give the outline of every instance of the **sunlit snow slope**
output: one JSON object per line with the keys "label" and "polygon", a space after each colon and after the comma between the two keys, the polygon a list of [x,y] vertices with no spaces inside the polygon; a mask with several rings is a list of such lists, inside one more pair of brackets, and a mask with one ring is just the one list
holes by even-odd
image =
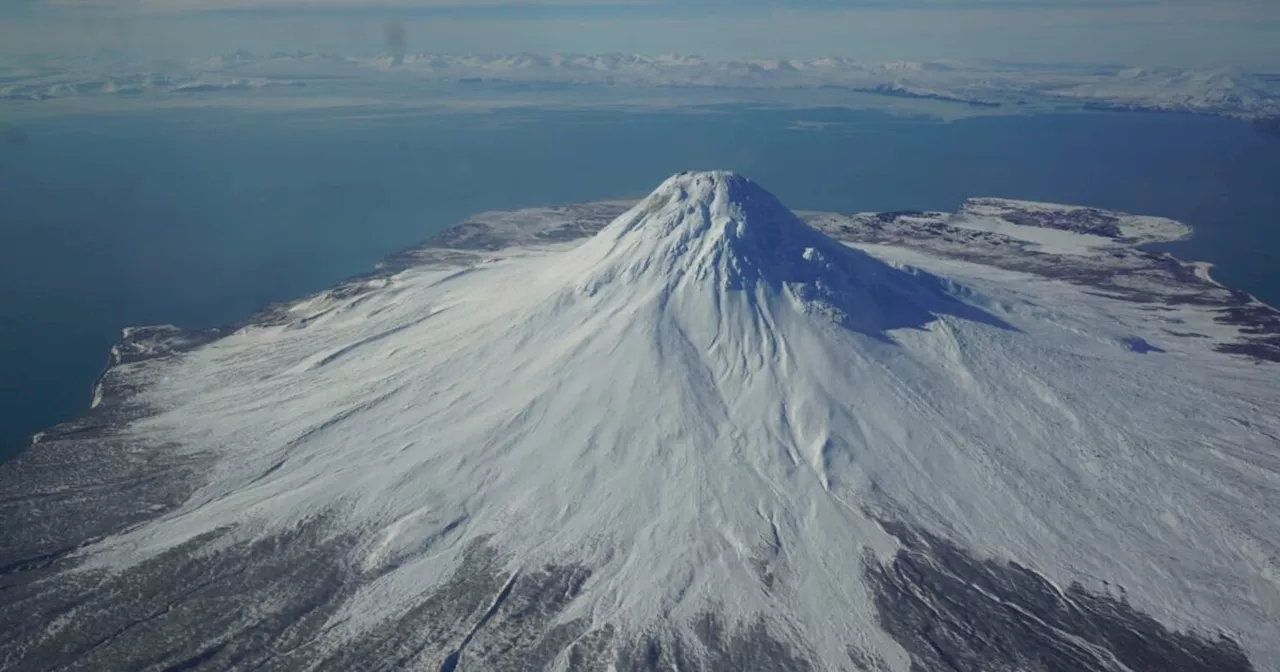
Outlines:
{"label": "sunlit snow slope", "polygon": [[[756,183],[730,172],[678,174],[589,240],[497,253],[478,266],[404,270],[352,296],[300,302],[279,323],[249,326],[154,368],[143,395],[156,413],[132,422],[127,433],[137,442],[215,458],[201,488],[175,511],[89,547],[81,573],[121,573],[203,543],[204,553],[286,554],[289,546],[244,546],[319,526],[351,578],[328,597],[319,633],[289,649],[289,666],[325,666],[440,600],[460,600],[479,552],[501,581],[484,588],[455,634],[362,653],[372,669],[909,669],[1280,669],[1280,465],[1277,368],[1210,351],[1152,354],[1133,347],[1133,329],[1101,299],[1066,288],[1039,293],[1018,274],[950,262],[951,278],[902,264],[892,251],[860,252],[808,227]],[[957,659],[913,627],[969,642],[974,658]],[[513,615],[504,605],[518,598],[533,606]],[[998,636],[980,629],[1009,621]]]}

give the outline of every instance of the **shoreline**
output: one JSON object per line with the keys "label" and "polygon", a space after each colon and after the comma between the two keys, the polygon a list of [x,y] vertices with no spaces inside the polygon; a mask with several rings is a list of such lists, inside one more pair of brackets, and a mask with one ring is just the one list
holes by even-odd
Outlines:
{"label": "shoreline", "polygon": [[1204,261],[1195,261],[1187,263],[1194,265],[1197,276],[1206,281],[1219,286],[1224,286],[1219,282],[1213,278],[1211,273],[1216,264]]}
{"label": "shoreline", "polygon": [[[878,611],[865,611],[867,632],[886,632],[918,660],[928,660],[937,648],[912,644],[917,623],[941,623],[947,640],[1029,642],[1020,658],[1079,660],[1079,638],[1071,632],[1156,632],[1153,623],[1221,624],[1229,643],[1196,645],[1199,661],[1221,646],[1223,669],[1247,669],[1247,654],[1269,659],[1268,620],[1236,615],[1239,606],[1214,590],[1225,581],[1261,575],[1268,569],[1241,561],[1205,579],[1199,559],[1232,542],[1230,521],[1239,519],[1193,505],[1184,508],[1218,533],[1211,545],[1189,539],[1165,553],[1144,543],[1130,549],[1123,525],[1098,540],[1088,535],[1088,557],[1104,558],[1085,572],[1051,544],[1041,545],[1042,526],[1014,526],[1020,536],[1008,550],[1009,502],[1022,502],[1035,520],[1056,520],[1062,510],[1078,511],[1060,530],[1088,530],[1120,501],[1133,511],[1133,523],[1159,519],[1165,508],[1132,485],[1153,484],[1184,495],[1200,473],[1137,449],[1141,462],[1113,457],[1124,482],[1089,498],[1077,488],[1044,491],[1044,465],[1061,464],[1053,443],[1062,436],[1057,409],[1097,420],[1068,455],[1086,485],[1099,473],[1097,455],[1125,456],[1134,445],[1146,447],[1148,420],[1131,426],[1134,415],[1148,416],[1152,427],[1172,427],[1179,454],[1204,454],[1199,438],[1251,431],[1246,447],[1266,448],[1277,423],[1267,413],[1273,370],[1221,352],[1222,344],[1246,344],[1236,326],[1213,326],[1239,296],[1204,280],[1196,264],[1141,250],[1135,242],[1186,229],[1168,220],[1124,220],[1122,214],[1054,205],[985,199],[972,200],[978,228],[953,227],[944,212],[818,213],[771,220],[804,233],[786,255],[755,245],[762,267],[790,264],[824,250],[827,258],[852,260],[863,250],[868,269],[892,261],[894,270],[836,275],[827,285],[852,292],[891,288],[873,303],[848,305],[855,317],[862,307],[915,307],[908,319],[877,324],[857,338],[799,312],[772,341],[799,352],[809,342],[820,345],[790,360],[746,339],[734,356],[720,357],[717,337],[688,342],[692,357],[733,362],[757,359],[759,368],[720,373],[716,379],[750,390],[764,370],[768,393],[757,405],[717,419],[713,410],[696,416],[712,420],[715,451],[722,458],[686,469],[683,453],[661,449],[671,439],[696,450],[709,443],[699,430],[674,435],[663,425],[704,400],[695,386],[686,398],[662,393],[698,375],[697,359],[667,358],[652,365],[614,370],[617,353],[643,365],[664,346],[565,348],[551,368],[571,383],[588,382],[557,415],[522,411],[537,386],[563,383],[528,365],[601,314],[625,314],[692,266],[678,260],[670,272],[608,304],[559,300],[591,278],[617,276],[576,269],[556,276],[553,294],[536,293],[517,303],[491,301],[609,225],[600,239],[608,243],[631,218],[615,219],[623,204],[586,204],[472,216],[447,231],[390,256],[372,271],[320,291],[266,306],[246,320],[215,330],[185,331],[173,325],[125,327],[96,388],[97,403],[80,420],[49,430],[46,441],[0,469],[0,482],[12,488],[5,508],[4,576],[20,592],[31,586],[35,614],[79,612],[69,628],[45,632],[45,618],[17,624],[6,631],[5,644],[75,663],[127,668],[136,659],[158,660],[173,668],[222,641],[248,642],[227,655],[306,661],[321,648],[276,645],[330,641],[367,658],[396,650],[414,632],[413,649],[456,662],[471,633],[482,634],[475,655],[488,655],[487,642],[529,641],[549,632],[593,570],[609,568],[613,552],[602,558],[576,552],[582,538],[622,522],[619,544],[635,537],[651,518],[595,514],[597,507],[565,524],[555,499],[527,519],[569,529],[567,575],[561,565],[542,565],[546,530],[492,547],[500,565],[511,567],[503,552],[523,554],[511,574],[485,578],[489,561],[476,554],[442,555],[476,548],[496,529],[507,529],[512,492],[527,491],[494,473],[520,473],[531,457],[565,453],[564,461],[534,470],[529,478],[563,475],[565,501],[593,501],[591,495],[629,503],[633,495],[606,480],[573,450],[594,456],[598,437],[633,436],[632,460],[611,473],[649,474],[669,483],[671,474],[692,474],[690,482],[657,493],[688,515],[685,536],[698,551],[705,512],[726,502],[748,524],[758,524],[766,547],[737,557],[754,570],[707,584],[725,596],[774,587],[776,575],[783,600],[766,606],[787,608],[792,587],[790,556],[829,563],[831,555],[805,555],[806,528],[760,515],[760,499],[749,491],[740,499],[730,492],[743,478],[719,476],[761,473],[743,455],[766,455],[783,479],[793,472],[807,436],[771,431],[777,402],[818,399],[821,408],[809,423],[823,434],[822,450],[883,450],[891,475],[909,465],[935,464],[917,489],[914,483],[886,493],[892,502],[915,491],[940,493],[936,501],[905,499],[901,517],[867,521],[892,537],[872,564],[836,548],[841,585],[859,574]],[[407,565],[414,574],[396,576],[423,588],[403,595],[404,616],[380,619],[373,640],[339,632],[334,640],[319,640],[336,614],[370,613],[364,596],[386,605],[386,594],[364,592]],[[982,490],[990,465],[1007,465],[1017,478],[1001,490],[1013,497],[975,500],[977,533],[930,537],[930,513]],[[636,390],[657,390],[664,403],[643,410],[634,426],[656,426],[655,432],[595,430],[590,435],[559,429],[594,415],[601,400],[635,401]],[[736,305],[752,298],[736,286],[697,284],[671,319],[677,325],[718,313],[721,299]],[[820,627],[830,615],[860,604],[836,589],[831,608],[797,612],[795,639],[843,643],[847,626],[830,633]],[[375,498],[367,520],[325,519],[329,504],[352,502],[339,488]],[[475,322],[430,323],[429,331],[404,333],[448,305],[476,306]],[[1175,589],[1188,586],[1175,600],[1161,580],[1148,581],[1130,570],[1165,556]],[[838,460],[814,464],[811,492],[798,491],[804,502],[829,490],[828,469],[840,477]],[[923,443],[900,424],[918,413],[943,428]],[[640,319],[606,327],[624,343],[660,317],[644,312]],[[793,293],[791,272],[769,277],[768,298],[784,303]],[[730,489],[679,507],[700,481],[728,483]],[[1013,586],[994,601],[962,591],[967,582]],[[451,434],[460,412],[484,417],[484,432]],[[257,500],[280,526],[242,526]],[[548,319],[529,320],[526,330],[488,337],[529,310]],[[386,531],[398,532],[404,520],[423,535],[388,548]],[[965,377],[967,363],[997,358],[990,377]],[[82,571],[109,570],[98,590],[83,594]],[[974,445],[972,458],[936,461],[952,444]],[[531,265],[471,274],[470,268],[515,258]],[[882,430],[864,424],[878,398],[900,400],[881,407]],[[274,602],[246,619],[238,615],[266,593],[286,601]],[[1249,466],[1267,467],[1263,454],[1222,478],[1237,485]],[[656,205],[685,206],[666,192],[635,212],[647,215]],[[117,636],[139,621],[131,609],[139,599],[147,623],[136,635]],[[680,250],[704,242],[700,228],[674,239]],[[1200,417],[1203,398],[1251,402],[1244,413],[1236,405],[1208,406]],[[487,669],[542,669],[523,658],[510,666],[477,662]],[[407,463],[382,459],[420,444],[404,442],[424,436],[421,449],[410,451]],[[1080,608],[1065,622],[1056,607],[1066,596]],[[592,605],[613,593],[589,585],[582,594]],[[748,319],[723,322],[731,334],[751,333]],[[441,467],[461,450],[476,461],[462,460],[453,474]],[[457,635],[431,630],[430,623],[463,623]],[[942,347],[949,354],[930,368],[915,367]],[[885,366],[886,376],[861,375],[862,362]],[[662,220],[636,232],[639,239],[663,233]],[[484,447],[506,441],[517,452],[486,453]],[[1172,636],[1173,652],[1199,639]],[[480,284],[441,288],[461,275]],[[1021,407],[1024,398],[1040,393],[1044,405]],[[1147,389],[1172,390],[1178,397],[1144,396]],[[596,374],[611,380],[604,391],[589,384]],[[437,400],[437,391],[463,385],[453,397]],[[539,424],[558,428],[548,435],[525,431]],[[1254,510],[1242,487],[1237,509]],[[650,546],[660,558],[670,550],[661,540]],[[188,404],[188,389],[211,403]],[[848,473],[861,476],[864,463],[855,459]],[[567,596],[544,607],[539,595]],[[838,496],[831,511],[853,510]],[[472,338],[460,352],[444,344]],[[637,485],[634,498],[651,497],[649,488]],[[990,633],[965,625],[988,620]],[[797,510],[781,493],[779,510]],[[832,518],[812,518],[816,533]],[[514,397],[494,393],[495,386],[516,390]],[[755,437],[746,452],[738,434]],[[1044,464],[1023,463],[1042,452]]]}
{"label": "shoreline", "polygon": [[[120,338],[109,350],[106,364],[91,384],[89,406],[73,419],[40,430],[30,435],[25,445],[0,463],[15,460],[49,437],[60,433],[59,428],[79,426],[100,413],[109,413],[114,396],[108,386],[108,377],[122,365],[177,354],[229,335],[247,326],[277,323],[284,319],[289,308],[303,301],[341,293],[367,291],[364,285],[414,267],[441,261],[441,252],[466,253],[470,259],[493,244],[486,234],[473,235],[482,219],[498,220],[537,211],[549,212],[594,207],[624,210],[635,204],[636,200],[615,198],[539,208],[481,212],[466,218],[417,243],[386,254],[367,272],[348,277],[327,288],[311,294],[270,302],[248,317],[222,326],[201,330],[188,330],[172,324],[126,326],[120,330]],[[1195,227],[1177,220],[1116,212],[1097,208],[1081,208],[1115,216],[1117,221],[1151,219],[1167,220],[1179,225],[1181,233],[1176,237],[1119,246],[1167,258],[1191,270],[1194,278],[1273,311],[1280,311],[1243,290],[1226,287],[1211,276],[1214,263],[1183,259],[1172,252],[1148,250],[1149,246],[1182,243],[1192,240],[1196,234]],[[1066,212],[1079,206],[998,198],[966,200],[1045,207],[1053,211]],[[796,210],[806,217],[845,216],[840,213]],[[850,216],[882,217],[903,213],[858,213]],[[568,238],[586,237],[582,231],[573,231]],[[951,213],[921,213],[949,217]],[[424,260],[424,253],[433,258]],[[502,225],[482,224],[491,227]]]}

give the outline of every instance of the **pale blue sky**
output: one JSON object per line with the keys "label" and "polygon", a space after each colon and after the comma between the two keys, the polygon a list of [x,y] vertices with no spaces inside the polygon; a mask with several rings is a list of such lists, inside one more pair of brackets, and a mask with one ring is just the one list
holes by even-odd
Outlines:
{"label": "pale blue sky", "polygon": [[455,0],[20,0],[0,1],[0,49],[12,52],[83,52],[106,48],[150,56],[192,56],[235,51],[309,50],[364,54],[382,51],[386,21],[394,18],[405,22],[409,50],[454,53],[532,51],[691,53],[711,57],[805,57],[835,55],[878,60],[952,58],[1047,62],[1095,62],[1187,66],[1234,65],[1253,70],[1280,72],[1280,0],[654,0],[650,2],[611,2],[607,0],[559,0],[555,2],[459,2]]}

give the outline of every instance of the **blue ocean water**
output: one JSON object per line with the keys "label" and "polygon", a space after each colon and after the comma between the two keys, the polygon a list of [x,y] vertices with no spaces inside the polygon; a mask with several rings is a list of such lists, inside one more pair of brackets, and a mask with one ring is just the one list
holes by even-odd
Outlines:
{"label": "blue ocean water", "polygon": [[19,451],[30,433],[85,412],[92,383],[123,326],[159,322],[202,328],[244,318],[270,301],[298,296],[367,270],[384,254],[418,241],[469,214],[482,210],[642,195],[672,172],[723,167],[751,175],[793,208],[823,210],[954,209],[966,196],[1000,196],[1082,204],[1178,218],[1197,227],[1194,240],[1170,248],[1181,256],[1215,262],[1217,278],[1280,305],[1280,140],[1262,136],[1240,121],[1172,115],[1085,113],[971,118],[955,121],[836,109],[796,110],[719,107],[697,113],[553,112],[514,110],[493,113],[345,118],[330,112],[259,113],[184,111],[22,122],[20,141],[0,147],[0,460]]}

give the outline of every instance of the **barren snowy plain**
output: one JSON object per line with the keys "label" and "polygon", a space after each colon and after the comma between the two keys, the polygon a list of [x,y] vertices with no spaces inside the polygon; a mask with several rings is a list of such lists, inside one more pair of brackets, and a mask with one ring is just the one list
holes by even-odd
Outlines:
{"label": "barren snowy plain", "polygon": [[331,290],[267,309],[241,324],[200,332],[152,326],[127,330],[84,418],[42,433],[24,455],[0,468],[0,667],[8,669],[863,670],[1280,670],[1280,312],[1212,280],[1207,268],[1139,248],[1190,235],[1181,223],[1081,207],[976,198],[954,213],[794,214],[754,181],[728,172],[676,174],[640,203],[604,202],[479,215]]}

